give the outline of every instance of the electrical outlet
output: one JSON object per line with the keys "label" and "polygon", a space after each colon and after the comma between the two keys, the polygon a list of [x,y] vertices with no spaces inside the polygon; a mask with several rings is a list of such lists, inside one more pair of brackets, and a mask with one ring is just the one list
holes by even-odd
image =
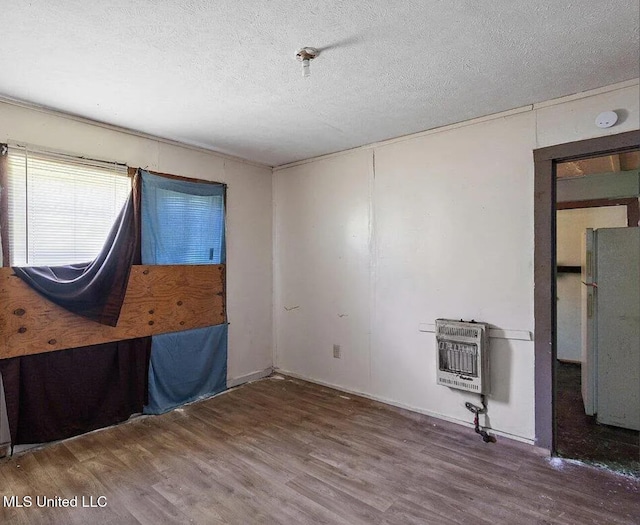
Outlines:
{"label": "electrical outlet", "polygon": [[340,345],[336,344],[334,344],[333,347],[333,357],[338,359],[341,358],[341,349]]}

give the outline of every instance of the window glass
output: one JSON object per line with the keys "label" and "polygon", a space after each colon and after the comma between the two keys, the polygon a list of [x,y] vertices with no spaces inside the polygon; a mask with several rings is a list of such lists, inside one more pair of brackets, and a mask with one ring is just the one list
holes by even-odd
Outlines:
{"label": "window glass", "polygon": [[157,215],[160,229],[163,233],[164,243],[171,248],[165,252],[166,258],[160,257],[156,264],[218,264],[222,262],[222,234],[224,214],[223,196],[213,196],[193,195],[162,189],[157,189]]}
{"label": "window glass", "polygon": [[142,170],[141,223],[141,255],[143,264],[225,264],[225,185],[218,183],[200,182],[156,175]]}
{"label": "window glass", "polygon": [[130,193],[131,185],[126,166],[87,161],[54,154],[38,153],[10,147],[8,169],[8,203],[10,260],[11,266],[52,266],[88,262],[94,259],[101,249],[116,218]]}

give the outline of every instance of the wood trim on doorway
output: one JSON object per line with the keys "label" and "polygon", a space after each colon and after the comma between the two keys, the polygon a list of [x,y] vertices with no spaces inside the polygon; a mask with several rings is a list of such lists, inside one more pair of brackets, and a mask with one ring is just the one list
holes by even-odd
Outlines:
{"label": "wood trim on doorway", "polygon": [[556,204],[556,210],[614,206],[626,206],[627,214],[627,227],[634,227],[640,225],[638,224],[640,217],[640,201],[636,198],[619,198],[617,199],[597,199],[577,201],[572,201],[560,202]]}
{"label": "wood trim on doorway", "polygon": [[556,186],[555,182],[556,165],[561,162],[594,157],[633,150],[640,148],[640,130],[542,148],[534,150],[534,301],[535,331],[534,343],[535,351],[535,442],[538,446],[555,452],[555,368],[556,346],[556,285],[555,281],[556,263],[556,216]]}

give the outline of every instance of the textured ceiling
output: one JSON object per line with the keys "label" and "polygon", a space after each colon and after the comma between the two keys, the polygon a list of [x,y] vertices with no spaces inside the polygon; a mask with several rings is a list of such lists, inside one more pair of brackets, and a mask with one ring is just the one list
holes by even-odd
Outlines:
{"label": "textured ceiling", "polygon": [[[274,166],[456,122],[637,77],[639,73],[639,0],[580,1],[476,0],[339,1],[242,0],[114,0],[107,2],[79,0],[4,1],[0,13],[0,95],[253,160]],[[311,77],[303,78],[294,52],[303,45],[321,48],[321,54],[311,65]]]}

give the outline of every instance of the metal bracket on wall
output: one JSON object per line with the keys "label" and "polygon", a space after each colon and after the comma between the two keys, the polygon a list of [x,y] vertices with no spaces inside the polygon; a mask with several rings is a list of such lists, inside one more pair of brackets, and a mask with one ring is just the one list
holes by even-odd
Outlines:
{"label": "metal bracket on wall", "polygon": [[[492,338],[529,341],[533,341],[533,335],[531,331],[513,330],[507,330],[495,328],[491,328],[489,331],[489,337]],[[435,333],[435,324],[427,323],[420,323],[418,330],[421,332]]]}

